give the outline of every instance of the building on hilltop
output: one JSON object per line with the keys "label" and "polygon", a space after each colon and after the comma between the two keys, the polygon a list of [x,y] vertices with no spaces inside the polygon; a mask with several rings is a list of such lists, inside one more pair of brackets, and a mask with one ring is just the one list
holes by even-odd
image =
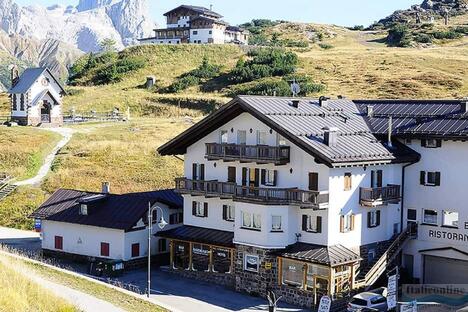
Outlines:
{"label": "building on hilltop", "polygon": [[468,279],[468,221],[468,211],[459,204],[466,201],[464,178],[468,171],[468,166],[464,158],[468,149],[468,117],[466,101],[364,101],[248,96],[240,96],[158,149],[160,155],[184,155],[185,164],[184,177],[176,179],[176,189],[184,198],[184,226],[155,234],[170,240],[171,268],[178,274],[230,286],[239,291],[265,296],[270,289],[285,301],[305,306],[314,306],[324,294],[336,299],[348,294],[350,290],[372,286],[396,265],[401,265],[408,276],[418,282],[437,284],[462,283]]}
{"label": "building on hilltop", "polygon": [[62,97],[65,93],[64,88],[59,81],[48,68],[28,68],[19,76],[18,67],[13,67],[11,71],[11,87],[8,91],[10,96],[11,110],[11,120],[21,125],[36,126],[42,125],[59,126],[63,125],[62,101]]}
{"label": "building on hilltop", "polygon": [[167,19],[167,27],[162,29],[155,29],[155,37],[139,39],[142,44],[179,44],[184,43],[207,44],[220,44],[231,43],[244,45],[248,44],[249,34],[247,30],[235,26],[231,26],[222,20],[222,15],[203,7],[187,5],[182,5],[164,14]]}

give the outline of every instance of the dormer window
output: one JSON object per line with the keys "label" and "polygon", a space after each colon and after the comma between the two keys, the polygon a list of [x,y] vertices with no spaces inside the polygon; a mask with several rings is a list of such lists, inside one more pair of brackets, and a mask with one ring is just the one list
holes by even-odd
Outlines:
{"label": "dormer window", "polygon": [[80,215],[82,215],[87,216],[88,214],[88,205],[86,204],[81,204],[80,207]]}

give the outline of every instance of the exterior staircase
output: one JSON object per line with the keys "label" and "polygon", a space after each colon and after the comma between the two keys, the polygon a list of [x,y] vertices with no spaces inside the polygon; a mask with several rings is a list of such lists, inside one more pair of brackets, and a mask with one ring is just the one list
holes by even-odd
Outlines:
{"label": "exterior staircase", "polygon": [[375,260],[370,263],[365,267],[361,269],[356,278],[354,286],[356,288],[364,288],[369,289],[376,282],[392,263],[409,240],[416,238],[417,232],[417,223],[412,223],[401,233],[385,243],[380,253],[376,255]]}
{"label": "exterior staircase", "polygon": [[16,188],[16,186],[8,182],[11,181],[11,177],[6,174],[4,174],[0,173],[0,201],[2,200],[12,193]]}

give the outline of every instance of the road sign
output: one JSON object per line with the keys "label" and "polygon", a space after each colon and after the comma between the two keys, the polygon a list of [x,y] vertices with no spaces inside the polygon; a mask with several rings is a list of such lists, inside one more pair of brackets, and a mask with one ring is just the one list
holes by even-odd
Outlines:
{"label": "road sign", "polygon": [[392,275],[388,277],[387,297],[387,303],[388,309],[391,309],[396,308],[397,304],[397,295],[396,297],[397,291],[397,275]]}
{"label": "road sign", "polygon": [[35,219],[35,231],[37,232],[41,232],[41,220],[39,219]]}
{"label": "road sign", "polygon": [[331,298],[327,296],[322,296],[324,297],[321,297],[319,308],[318,307],[318,312],[329,312],[331,307]]}

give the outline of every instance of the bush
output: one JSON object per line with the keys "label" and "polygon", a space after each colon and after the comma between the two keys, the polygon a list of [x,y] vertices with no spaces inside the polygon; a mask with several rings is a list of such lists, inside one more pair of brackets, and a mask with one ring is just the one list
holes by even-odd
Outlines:
{"label": "bush", "polygon": [[321,43],[320,42],[319,47],[325,50],[328,50],[334,48],[331,44],[323,43]]}
{"label": "bush", "polygon": [[468,26],[458,26],[452,31],[454,31],[461,34],[468,35]]}
{"label": "bush", "polygon": [[114,83],[118,82],[122,80],[124,75],[137,70],[145,66],[144,60],[136,57],[130,58],[123,58],[111,63],[108,65],[100,69],[96,72],[95,83],[99,85],[100,84],[105,84]]}
{"label": "bush", "polygon": [[450,40],[454,39],[458,39],[464,36],[459,32],[453,31],[454,30],[450,30],[448,31],[437,31],[432,34],[434,38],[439,39],[450,39]]}
{"label": "bush", "polygon": [[216,77],[220,75],[221,66],[215,64],[211,64],[206,57],[205,57],[199,67],[181,76],[172,84],[166,90],[171,93],[177,93],[182,91],[192,86],[200,84],[204,80],[211,79]]}
{"label": "bush", "polygon": [[357,31],[362,31],[366,28],[362,25],[356,25],[354,26],[349,28],[350,30]]}
{"label": "bush", "polygon": [[411,39],[410,32],[407,26],[402,24],[397,24],[393,26],[393,27],[389,29],[387,38],[386,39],[388,45],[392,46],[403,47],[407,47],[411,45]]}
{"label": "bush", "polygon": [[414,40],[417,42],[422,43],[432,43],[432,37],[424,33],[419,33],[414,36]]}
{"label": "bush", "polygon": [[191,75],[187,75],[182,77],[181,77],[174,82],[173,84],[168,87],[168,92],[175,93],[177,93],[187,89],[189,87],[198,85],[200,83],[200,79],[197,77]]}
{"label": "bush", "polygon": [[298,62],[298,58],[296,54],[292,52],[285,51],[281,49],[260,49],[251,51],[248,55],[251,59],[247,61],[240,59],[235,67],[230,74],[229,80],[236,83],[240,83],[252,81],[258,79],[267,77],[288,75],[295,72]]}

